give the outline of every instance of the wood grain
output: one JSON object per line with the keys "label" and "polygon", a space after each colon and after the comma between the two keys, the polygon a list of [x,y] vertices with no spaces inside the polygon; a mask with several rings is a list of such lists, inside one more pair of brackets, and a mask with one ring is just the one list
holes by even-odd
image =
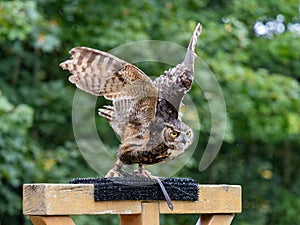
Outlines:
{"label": "wood grain", "polygon": [[140,201],[114,201],[94,202],[94,186],[91,184],[37,184],[27,184],[23,186],[23,211],[24,215],[70,215],[93,214],[137,214],[141,213],[141,208]]}
{"label": "wood grain", "polygon": [[[230,225],[234,217],[234,215],[232,214],[218,214],[214,215],[203,215],[197,223],[196,225]],[[201,221],[201,223],[199,222],[200,221]]]}
{"label": "wood grain", "polygon": [[241,198],[241,187],[237,185],[199,185],[199,200],[195,202],[189,202],[173,201],[174,209],[173,211],[170,210],[165,202],[160,202],[160,214],[199,214],[222,213],[240,213],[242,209]]}
{"label": "wood grain", "polygon": [[35,225],[75,225],[72,219],[68,216],[30,216],[30,218],[31,222]]}
{"label": "wood grain", "polygon": [[128,200],[124,201],[114,201],[94,202],[94,186],[91,184],[25,184],[23,187],[23,213],[26,215],[63,215],[102,214],[119,214],[123,215],[130,214],[142,214],[143,203],[147,203],[147,207],[154,207],[158,206],[158,213],[163,214],[195,214],[236,213],[240,213],[242,209],[241,202],[241,187],[237,185],[199,185],[199,200],[195,202],[177,201],[173,201],[174,208],[173,212],[169,209],[165,201],[132,201]]}
{"label": "wood grain", "polygon": [[142,210],[141,214],[125,215],[120,215],[120,224],[123,225],[159,225],[159,205],[157,202],[149,203],[146,202],[142,203]]}

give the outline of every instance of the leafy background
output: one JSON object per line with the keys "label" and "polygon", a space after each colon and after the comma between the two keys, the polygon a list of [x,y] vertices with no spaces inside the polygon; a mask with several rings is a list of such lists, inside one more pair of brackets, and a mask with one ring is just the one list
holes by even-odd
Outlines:
{"label": "leafy background", "polygon": [[[192,177],[200,183],[218,183],[239,184],[243,185],[243,213],[237,216],[232,224],[300,224],[300,152],[300,94],[299,90],[300,72],[300,33],[299,0],[266,1],[230,0],[144,1],[128,1],[39,0],[35,1],[0,1],[0,8],[0,199],[0,224],[30,224],[29,219],[21,214],[22,183],[47,182],[66,182],[75,177],[98,176],[83,159],[77,147],[73,136],[71,119],[72,109],[72,101],[75,89],[67,80],[67,74],[58,67],[59,63],[68,57],[68,50],[75,46],[82,45],[107,51],[122,44],[140,40],[160,40],[177,43],[183,46],[187,45],[190,35],[198,21],[205,27],[197,48],[198,54],[209,66],[218,79],[225,97],[228,115],[228,128],[225,141],[217,158],[207,170],[199,172],[198,167],[210,128],[205,115],[208,109],[203,94],[193,88],[191,97],[203,100],[203,104],[197,105],[203,127],[197,150],[188,164],[174,176]],[[80,216],[73,219],[79,224],[118,224],[118,216]],[[183,224],[196,223],[197,216],[166,216],[161,217],[162,223]],[[163,66],[140,65],[149,74],[160,74]],[[111,132],[105,122],[100,128]]]}

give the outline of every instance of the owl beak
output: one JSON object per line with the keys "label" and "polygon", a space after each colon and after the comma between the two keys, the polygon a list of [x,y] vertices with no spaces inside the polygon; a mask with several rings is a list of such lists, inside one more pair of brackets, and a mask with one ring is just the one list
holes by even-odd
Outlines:
{"label": "owl beak", "polygon": [[181,139],[181,141],[185,146],[187,142],[187,141],[186,137],[183,136]]}

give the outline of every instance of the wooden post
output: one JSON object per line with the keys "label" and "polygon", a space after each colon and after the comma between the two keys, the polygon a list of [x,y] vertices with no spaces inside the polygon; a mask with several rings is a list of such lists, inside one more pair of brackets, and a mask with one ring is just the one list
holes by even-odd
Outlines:
{"label": "wooden post", "polygon": [[75,225],[71,218],[68,216],[30,216],[30,219],[34,225]]}
{"label": "wooden post", "polygon": [[142,203],[142,210],[141,214],[129,215],[120,215],[120,217],[121,225],[159,225],[159,204],[157,203],[149,203],[146,202]]}
{"label": "wooden post", "polygon": [[137,200],[115,201],[106,201],[94,202],[94,186],[91,184],[25,184],[23,187],[23,211],[24,215],[29,215],[34,225],[75,225],[69,215],[83,215],[120,214],[120,225],[159,225],[159,214],[197,214],[201,215],[201,225],[230,225],[235,213],[241,213],[241,187],[237,185],[199,185],[199,196],[198,201],[194,202],[184,201],[173,201],[174,208],[173,212],[169,209],[165,201],[147,201]]}
{"label": "wooden post", "polygon": [[[218,214],[216,215],[205,215],[201,216],[196,225],[227,225],[231,224],[232,221],[234,216],[233,214]],[[199,222],[200,221],[202,222]]]}

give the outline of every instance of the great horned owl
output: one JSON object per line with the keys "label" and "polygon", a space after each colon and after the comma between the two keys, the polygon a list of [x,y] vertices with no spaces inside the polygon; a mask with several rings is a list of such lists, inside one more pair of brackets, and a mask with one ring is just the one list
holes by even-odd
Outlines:
{"label": "great horned owl", "polygon": [[121,142],[117,152],[117,161],[114,168],[107,173],[107,177],[123,176],[124,174],[121,169],[124,164],[139,164],[138,175],[145,176],[151,176],[149,172],[143,168],[143,164],[154,164],[174,159],[183,153],[191,144],[193,140],[193,131],[189,126],[182,122],[179,115],[179,111],[184,95],[190,90],[194,76],[195,45],[201,32],[202,26],[198,24],[191,38],[184,61],[175,67],[170,69],[153,81],[142,71],[138,68],[108,53],[85,47],[75,47],[70,52],[72,57],[59,65],[64,69],[70,70],[71,75],[68,80],[73,83],[80,89],[93,95],[102,96],[112,101],[112,106],[105,106],[99,110],[99,115],[107,119],[114,130],[116,134],[120,136]]}

